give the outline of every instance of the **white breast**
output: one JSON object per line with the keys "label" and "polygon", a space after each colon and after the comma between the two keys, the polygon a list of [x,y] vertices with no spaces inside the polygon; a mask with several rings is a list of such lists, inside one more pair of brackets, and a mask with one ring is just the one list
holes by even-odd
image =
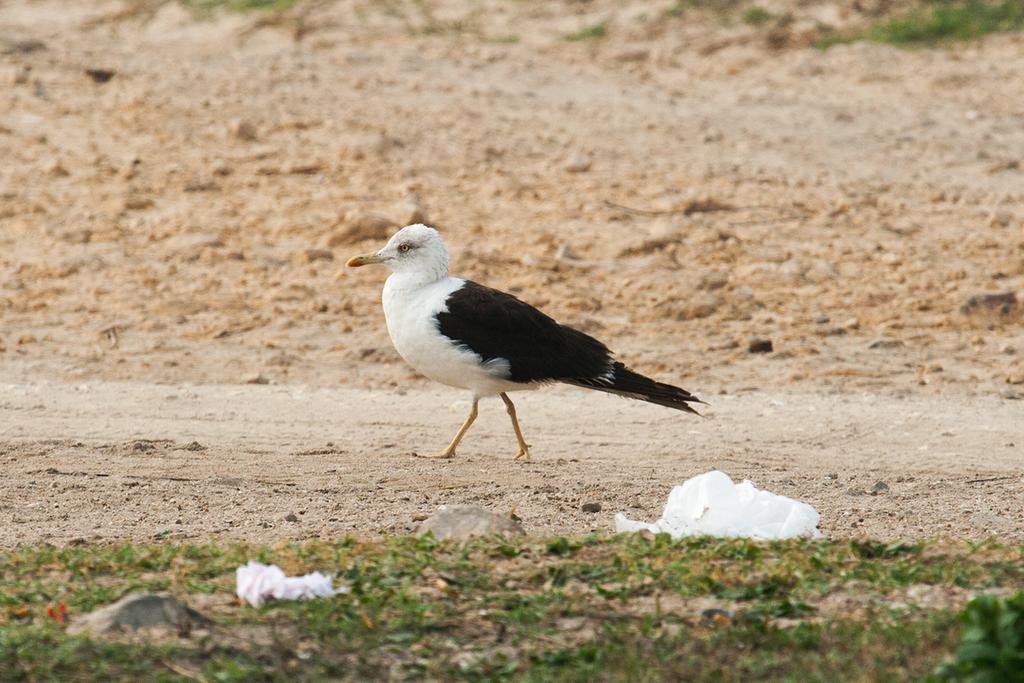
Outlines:
{"label": "white breast", "polygon": [[450,294],[464,285],[464,279],[446,278],[424,285],[407,286],[407,282],[397,273],[388,278],[383,290],[383,305],[388,330],[394,346],[403,359],[419,372],[429,378],[447,385],[472,390],[477,397],[495,395],[502,392],[526,387],[508,381],[508,362],[500,358],[485,363],[479,355],[454,344],[438,330],[435,314],[447,310],[446,301]]}

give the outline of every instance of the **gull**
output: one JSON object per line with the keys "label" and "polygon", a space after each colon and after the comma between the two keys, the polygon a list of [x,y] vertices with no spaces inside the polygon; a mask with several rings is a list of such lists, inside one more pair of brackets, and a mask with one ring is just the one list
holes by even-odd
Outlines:
{"label": "gull", "polygon": [[552,383],[569,384],[698,414],[689,404],[703,402],[686,390],[648,378],[629,369],[601,342],[580,331],[561,324],[513,295],[449,274],[449,252],[439,232],[421,223],[402,227],[379,251],[350,258],[346,265],[352,268],[381,263],[392,271],[383,288],[382,301],[389,337],[400,356],[422,375],[439,383],[471,391],[473,404],[467,418],[445,450],[419,457],[451,458],[478,415],[478,402],[485,397],[500,396],[510,417],[519,448],[515,459],[530,459],[530,451],[508,393]]}

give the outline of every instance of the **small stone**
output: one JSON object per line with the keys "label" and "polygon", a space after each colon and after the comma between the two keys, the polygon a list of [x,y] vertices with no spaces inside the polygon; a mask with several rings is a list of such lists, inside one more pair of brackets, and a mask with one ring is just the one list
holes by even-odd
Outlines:
{"label": "small stone", "polygon": [[188,181],[187,181],[183,188],[184,192],[190,193],[193,192],[208,192],[217,191],[221,188],[216,183],[209,179],[198,178],[194,178]]}
{"label": "small stone", "polygon": [[1012,385],[1020,385],[1024,384],[1024,371],[1019,373],[1012,373],[1007,375],[1006,379],[1006,383]]}
{"label": "small stone", "polygon": [[1006,227],[1010,225],[1013,220],[1013,214],[1008,211],[1003,210],[994,212],[990,216],[990,227]]}
{"label": "small stone", "polygon": [[872,495],[877,495],[881,494],[886,493],[890,490],[889,486],[883,481],[880,480],[875,482],[871,488]]}
{"label": "small stone", "polygon": [[979,313],[1009,316],[1019,309],[1020,305],[1015,293],[1011,291],[1003,293],[974,295],[969,298],[960,309],[961,313],[968,315]]}
{"label": "small stone", "polygon": [[903,341],[895,339],[879,339],[869,344],[869,349],[877,350],[880,349],[893,349],[902,347],[905,345]]}
{"label": "small stone", "polygon": [[827,315],[822,314],[815,317],[814,322],[817,324],[826,324],[831,322],[831,318]]}
{"label": "small stone", "polygon": [[856,330],[860,328],[860,320],[856,317],[847,319],[839,324],[839,328],[849,331],[850,330]]}
{"label": "small stone", "polygon": [[1009,400],[1020,400],[1024,398],[1024,394],[1013,389],[1007,388],[1000,393],[1002,398]]}
{"label": "small stone", "polygon": [[571,244],[563,243],[557,249],[555,255],[555,259],[559,260],[578,261],[582,259],[574,250]]}
{"label": "small stone", "polygon": [[164,593],[131,593],[112,604],[75,619],[69,627],[67,632],[74,634],[89,632],[96,635],[143,629],[154,627],[170,627],[181,633],[186,633],[193,628],[209,625],[209,620],[171,595]]}
{"label": "small stone", "polygon": [[225,160],[221,159],[215,159],[210,166],[210,171],[213,175],[220,176],[227,176],[233,173],[233,169],[229,166]]}
{"label": "small stone", "polygon": [[285,172],[294,175],[313,175],[321,172],[324,167],[320,162],[312,161],[307,162],[298,162],[290,164],[286,167]]}
{"label": "small stone", "polygon": [[571,173],[581,173],[589,171],[592,165],[592,160],[588,155],[580,153],[572,156],[566,161],[563,167],[567,171]]}
{"label": "small stone", "polygon": [[248,376],[242,379],[243,383],[248,384],[252,384],[265,385],[270,383],[270,380],[261,373],[256,373],[258,374]]}
{"label": "small stone", "polygon": [[137,195],[131,195],[125,198],[123,206],[124,210],[129,211],[139,211],[148,209],[153,207],[155,204],[154,200],[148,197]]}
{"label": "small stone", "polygon": [[711,290],[711,291],[723,288],[728,284],[730,277],[729,272],[724,270],[714,270],[704,274],[698,286],[700,289]]}
{"label": "small stone", "polygon": [[93,68],[85,69],[85,73],[97,84],[103,84],[108,82],[117,74],[113,69]]}
{"label": "small stone", "polygon": [[1016,354],[1017,350],[1013,345],[1009,344],[1005,344],[1000,348],[1000,352],[1006,355],[1012,355]]}
{"label": "small stone", "polygon": [[837,480],[839,475],[837,474],[839,473],[827,473],[826,477],[831,480]]}
{"label": "small stone", "polygon": [[299,520],[298,516],[293,512],[289,512],[284,518],[285,521],[290,522],[298,522]]}
{"label": "small stone", "polygon": [[193,441],[183,447],[183,450],[195,452],[204,451],[207,449],[206,447],[197,441]]}
{"label": "small stone", "polygon": [[862,489],[854,486],[847,488],[846,495],[857,496],[864,495],[866,492]]}
{"label": "small stone", "polygon": [[688,320],[704,318],[711,316],[717,311],[719,304],[719,298],[709,292],[703,292],[697,294],[674,311],[674,318],[678,320]]}
{"label": "small stone", "polygon": [[706,349],[710,351],[724,351],[739,348],[740,344],[735,338],[725,337],[711,343]]}
{"label": "small stone", "polygon": [[581,509],[583,512],[592,513],[599,513],[602,509],[602,504],[599,502],[589,502],[582,504]]}
{"label": "small stone", "polygon": [[59,159],[52,159],[45,165],[44,170],[47,174],[56,177],[65,177],[70,175]]}
{"label": "small stone", "polygon": [[416,533],[419,537],[431,532],[438,540],[453,539],[464,539],[475,536],[488,536],[497,534],[508,535],[525,535],[522,525],[507,516],[501,515],[479,507],[470,505],[441,505],[433,515],[419,525]]}
{"label": "small stone", "polygon": [[82,228],[68,231],[62,234],[61,237],[65,242],[72,244],[87,244],[92,240],[93,234],[91,230]]}
{"label": "small stone", "polygon": [[253,141],[257,139],[257,132],[256,128],[251,122],[241,119],[233,119],[228,124],[228,132],[230,136],[236,139],[244,141]]}
{"label": "small stone", "polygon": [[754,339],[748,344],[748,353],[771,353],[773,350],[773,343],[771,339]]}

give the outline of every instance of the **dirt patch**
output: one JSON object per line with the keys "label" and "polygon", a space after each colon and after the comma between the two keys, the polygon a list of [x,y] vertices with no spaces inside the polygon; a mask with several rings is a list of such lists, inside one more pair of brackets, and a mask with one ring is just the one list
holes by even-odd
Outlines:
{"label": "dirt patch", "polygon": [[[853,26],[873,20],[855,7],[771,2],[771,13],[792,15],[785,35],[702,10],[678,16],[672,3],[469,3],[304,3],[284,14],[231,14],[198,20],[175,3],[21,3],[0,8],[0,81],[7,89],[0,115],[0,377],[37,397],[38,406],[5,396],[5,418],[7,543],[172,533],[270,537],[404,531],[409,517],[442,502],[482,502],[521,510],[535,530],[556,532],[608,527],[576,504],[600,496],[605,508],[655,518],[669,486],[709,465],[807,499],[824,509],[830,533],[1018,535],[1020,482],[1007,464],[1024,442],[1010,416],[1024,392],[1024,344],[1019,303],[1024,286],[1022,54],[1019,35],[995,35],[973,44],[930,51],[856,43],[821,52],[805,46],[820,25]],[[377,244],[392,225],[423,218],[439,226],[452,247],[455,272],[508,290],[604,340],[632,366],[710,398],[760,391],[694,454],[690,432],[710,425],[639,411],[635,423],[616,422],[590,399],[565,423],[536,421],[538,434],[581,434],[538,450],[538,463],[519,469],[486,445],[451,464],[408,462],[410,444],[443,442],[426,398],[408,400],[420,417],[394,416],[387,390],[377,413],[351,402],[336,433],[267,412],[237,424],[217,407],[165,423],[163,399],[132,405],[157,385],[113,391],[103,381],[156,382],[178,397],[207,382],[422,391],[425,386],[391,349],[378,303],[383,273],[338,272],[346,256]],[[794,410],[835,402],[837,430],[804,440],[797,417],[777,428],[758,417],[774,400]],[[931,460],[920,439],[942,443],[993,419],[993,431]],[[251,446],[250,432],[269,423],[279,430],[261,447]],[[80,397],[69,413],[51,413],[51,395]],[[234,411],[258,395],[221,387]],[[318,522],[292,528],[282,517],[301,508]],[[683,453],[686,469],[663,472],[661,458]],[[877,438],[870,430],[894,423],[906,431]],[[662,440],[637,430],[672,423]],[[103,394],[105,413],[94,413],[90,391]],[[949,418],[937,432],[925,427],[936,413]],[[876,480],[886,479],[890,493],[871,496]],[[511,493],[524,474],[532,489]]]}
{"label": "dirt patch", "polygon": [[535,460],[514,462],[515,440],[500,402],[483,402],[480,417],[455,459],[426,461],[411,454],[447,441],[469,407],[452,392],[349,390],[262,386],[175,386],[111,384],[3,386],[0,458],[6,474],[0,486],[0,546],[121,539],[140,541],[162,538],[272,540],[405,534],[442,504],[471,504],[517,515],[530,534],[552,535],[612,532],[615,512],[646,521],[658,518],[672,486],[714,467],[764,488],[809,502],[822,513],[822,531],[828,536],[869,536],[885,539],[960,537],[978,540],[994,534],[1008,543],[1022,539],[1019,404],[982,398],[954,404],[941,399],[792,393],[717,395],[705,419],[583,391],[543,391],[519,397],[519,412]]}

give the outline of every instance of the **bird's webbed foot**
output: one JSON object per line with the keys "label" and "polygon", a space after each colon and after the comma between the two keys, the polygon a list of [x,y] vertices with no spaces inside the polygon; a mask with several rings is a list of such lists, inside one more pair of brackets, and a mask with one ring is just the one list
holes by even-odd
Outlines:
{"label": "bird's webbed foot", "polygon": [[443,451],[422,453],[414,451],[412,456],[427,459],[448,459],[454,457],[455,453],[454,449],[445,449]]}

